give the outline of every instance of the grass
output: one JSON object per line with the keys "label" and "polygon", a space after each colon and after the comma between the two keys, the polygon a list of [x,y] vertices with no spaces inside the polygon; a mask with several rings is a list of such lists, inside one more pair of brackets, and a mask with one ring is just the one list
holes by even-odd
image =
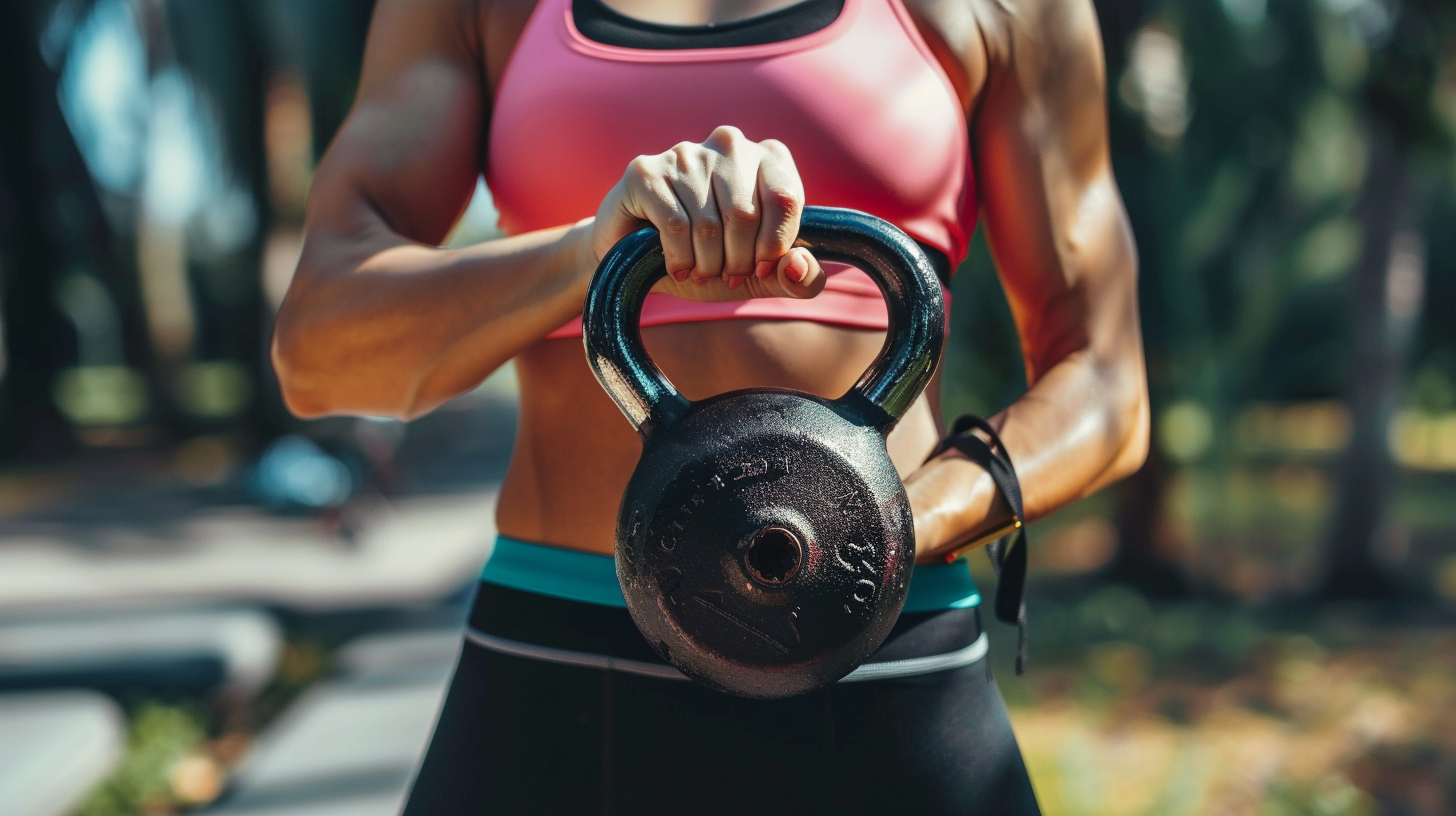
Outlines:
{"label": "grass", "polygon": [[1456,624],[1384,623],[1382,608],[1312,607],[1261,612],[1200,603],[1150,604],[1127,587],[1100,587],[1073,602],[1033,599],[1032,667],[1022,679],[999,673],[1023,751],[1046,816],[1370,816],[1378,813],[1440,816],[1456,811]]}
{"label": "grass", "polygon": [[116,769],[90,793],[71,816],[169,816],[209,804],[225,791],[229,775],[246,755],[258,732],[329,671],[329,655],[325,647],[315,640],[294,639],[285,644],[277,675],[259,696],[241,705],[223,705],[216,701],[153,697],[137,694],[124,702],[128,718],[128,742],[125,754]]}

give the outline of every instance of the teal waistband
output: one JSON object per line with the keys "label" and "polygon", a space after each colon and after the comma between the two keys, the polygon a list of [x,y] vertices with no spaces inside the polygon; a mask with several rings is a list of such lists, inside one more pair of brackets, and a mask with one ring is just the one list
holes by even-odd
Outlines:
{"label": "teal waistband", "polygon": [[[608,556],[530,543],[498,535],[491,554],[482,571],[481,580],[519,590],[575,601],[624,608],[625,604],[616,575],[614,558]],[[916,566],[903,612],[917,612],[979,606],[980,596],[966,562],[958,561],[950,564]]]}

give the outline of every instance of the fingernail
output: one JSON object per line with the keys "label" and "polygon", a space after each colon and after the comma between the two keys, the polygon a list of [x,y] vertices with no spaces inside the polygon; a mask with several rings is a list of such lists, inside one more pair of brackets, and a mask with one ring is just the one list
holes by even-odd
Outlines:
{"label": "fingernail", "polygon": [[690,272],[686,270],[672,272],[670,273],[672,278],[679,283],[685,281]]}
{"label": "fingernail", "polygon": [[774,264],[772,261],[761,261],[756,264],[755,273],[756,277],[761,279],[767,277],[772,273]]}
{"label": "fingernail", "polygon": [[728,286],[731,290],[735,290],[743,285],[746,279],[742,277],[735,276],[728,278]]}
{"label": "fingernail", "polygon": [[796,256],[790,258],[785,268],[785,273],[793,282],[798,283],[803,281],[808,271],[807,263],[800,257]]}
{"label": "fingernail", "polygon": [[708,280],[707,278],[700,278],[698,279],[694,279],[694,283],[698,286],[702,286],[707,284]]}

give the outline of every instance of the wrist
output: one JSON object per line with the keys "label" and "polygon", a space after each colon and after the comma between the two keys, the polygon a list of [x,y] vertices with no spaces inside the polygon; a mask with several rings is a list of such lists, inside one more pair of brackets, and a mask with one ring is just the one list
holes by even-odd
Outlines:
{"label": "wrist", "polygon": [[568,271],[575,285],[584,291],[591,279],[599,262],[593,248],[593,240],[595,217],[587,217],[570,226],[562,238],[562,267]]}
{"label": "wrist", "polygon": [[1014,521],[1014,517],[988,473],[976,463],[957,453],[951,453],[931,461],[911,475],[905,482],[915,522],[917,563],[926,564],[943,563],[967,549],[982,545],[999,536],[995,535]]}

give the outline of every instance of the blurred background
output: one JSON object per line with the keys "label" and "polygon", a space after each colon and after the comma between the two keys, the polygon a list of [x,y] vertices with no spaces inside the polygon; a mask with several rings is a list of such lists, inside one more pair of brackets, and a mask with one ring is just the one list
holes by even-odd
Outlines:
{"label": "blurred background", "polygon": [[[282,408],[266,354],[271,319],[296,263],[309,176],[351,103],[372,4],[361,0],[8,0],[0,4],[0,665],[0,810],[7,814],[393,814],[423,743],[452,661],[469,588],[493,536],[492,507],[515,429],[514,378],[508,367],[472,393],[411,424],[370,418],[299,422]],[[1140,247],[1142,311],[1154,408],[1153,453],[1138,475],[1032,528],[1031,669],[1021,678],[1009,670],[1015,632],[1001,628],[993,658],[1047,814],[1442,815],[1456,812],[1456,7],[1443,0],[1097,0],[1106,52],[1113,158]],[[995,412],[1026,387],[1015,333],[983,240],[957,277],[945,412]],[[455,245],[492,238],[496,219],[483,183],[450,240]]]}

